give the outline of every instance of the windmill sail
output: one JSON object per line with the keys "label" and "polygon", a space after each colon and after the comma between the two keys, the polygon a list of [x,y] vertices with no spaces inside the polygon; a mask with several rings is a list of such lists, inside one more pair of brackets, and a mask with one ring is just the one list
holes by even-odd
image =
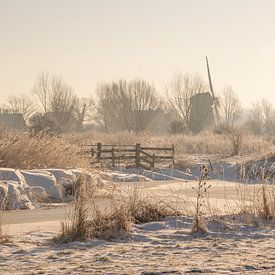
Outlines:
{"label": "windmill sail", "polygon": [[206,56],[206,61],[207,67],[208,77],[209,83],[211,94],[213,98],[214,106],[216,117],[218,122],[220,122],[220,118],[218,110],[216,98],[214,94],[212,82],[210,72],[208,61],[208,59]]}

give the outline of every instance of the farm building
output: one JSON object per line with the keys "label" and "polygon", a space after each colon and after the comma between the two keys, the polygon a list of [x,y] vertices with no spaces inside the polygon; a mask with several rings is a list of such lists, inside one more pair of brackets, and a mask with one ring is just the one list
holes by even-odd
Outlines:
{"label": "farm building", "polygon": [[27,126],[22,113],[13,113],[15,114],[9,113],[0,113],[0,127],[15,129],[17,130],[21,130],[27,127]]}
{"label": "farm building", "polygon": [[77,128],[77,121],[71,112],[46,112],[44,116],[46,120],[48,120],[50,123],[53,129],[57,131],[67,132],[71,132],[76,130]]}

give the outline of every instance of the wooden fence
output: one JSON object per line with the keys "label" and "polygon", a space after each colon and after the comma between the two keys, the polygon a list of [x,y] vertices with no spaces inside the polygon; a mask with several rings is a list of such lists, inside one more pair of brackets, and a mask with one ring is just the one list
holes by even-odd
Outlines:
{"label": "wooden fence", "polygon": [[175,150],[174,146],[168,147],[156,147],[142,146],[141,144],[129,145],[107,145],[100,143],[95,144],[97,145],[83,145],[83,149],[85,153],[89,154],[93,161],[94,162],[109,162],[112,167],[118,166],[124,163],[130,163],[138,168],[150,169],[154,168],[156,164],[162,161],[171,161],[172,165],[174,165],[175,154]]}

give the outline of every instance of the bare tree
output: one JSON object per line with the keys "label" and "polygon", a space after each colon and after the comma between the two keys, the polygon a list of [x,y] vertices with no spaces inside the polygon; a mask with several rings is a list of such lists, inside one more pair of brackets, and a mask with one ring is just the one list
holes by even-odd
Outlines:
{"label": "bare tree", "polygon": [[75,109],[74,111],[77,122],[77,126],[78,130],[82,130],[83,128],[83,124],[85,120],[91,120],[93,117],[95,108],[94,106],[94,102],[92,98],[77,98],[75,105]]}
{"label": "bare tree", "polygon": [[52,75],[52,76],[47,73],[42,72],[38,77],[36,84],[32,91],[37,98],[38,104],[41,105],[43,113],[50,112],[72,112],[74,108],[74,104],[76,103],[76,96],[74,95],[72,87],[68,85],[64,82],[62,78],[56,75]]}
{"label": "bare tree", "polygon": [[37,78],[37,80],[34,88],[33,89],[33,94],[37,97],[38,101],[42,108],[42,110],[45,114],[48,110],[48,100],[50,96],[50,78],[49,73],[45,72],[41,72],[41,73]]}
{"label": "bare tree", "polygon": [[176,119],[183,121],[186,126],[189,126],[191,106],[190,98],[196,94],[206,92],[206,86],[203,80],[199,75],[182,74],[178,74],[174,76],[174,77],[166,88],[167,99],[168,103],[168,108],[173,114]]}
{"label": "bare tree", "polygon": [[77,98],[74,94],[73,91],[72,87],[66,84],[60,77],[54,76],[53,77],[51,83],[51,89],[48,98],[48,110],[51,112],[68,113],[72,113],[74,110]]}
{"label": "bare tree", "polygon": [[263,117],[262,110],[260,102],[256,102],[254,103],[253,103],[252,107],[249,113],[249,117],[247,121],[247,126],[249,131],[253,134],[258,135],[262,135],[263,133]]}
{"label": "bare tree", "polygon": [[118,91],[118,84],[113,82],[114,83],[103,83],[99,84],[96,90],[96,103],[95,105],[97,113],[96,118],[97,123],[102,126],[105,131],[108,132],[114,130],[123,130],[120,127],[121,123],[118,122],[121,118],[122,112],[120,107],[121,103],[119,101],[119,97],[117,93]]}
{"label": "bare tree", "polygon": [[240,118],[242,113],[242,109],[241,104],[231,87],[226,87],[223,91],[220,104],[221,106],[224,123],[227,127],[232,129],[236,123]]}
{"label": "bare tree", "polygon": [[75,119],[73,115],[77,101],[77,98],[73,91],[72,87],[65,83],[62,78],[55,75],[50,76],[48,73],[41,73],[38,77],[33,92],[37,99],[38,103],[41,107],[47,120],[51,120],[54,130],[59,132],[66,131],[70,128],[75,128]]}
{"label": "bare tree", "polygon": [[125,130],[137,132],[143,131],[148,127],[152,120],[157,114],[157,112],[161,105],[161,102],[153,86],[147,83],[145,80],[135,79],[128,82],[125,80],[120,80],[116,82],[101,84],[97,89],[97,110],[102,123],[106,131],[115,130]]}
{"label": "bare tree", "polygon": [[269,137],[273,134],[275,129],[275,111],[271,103],[265,99],[263,99],[261,103],[263,116],[263,128],[264,132],[263,134]]}
{"label": "bare tree", "polygon": [[126,96],[127,100],[125,102],[129,108],[129,112],[126,118],[126,125],[128,130],[136,132],[140,132],[145,130],[156,116],[161,107],[162,103],[154,87],[145,81],[140,79],[136,79],[129,82],[127,87]]}
{"label": "bare tree", "polygon": [[250,115],[248,120],[247,123],[249,129],[253,134],[269,136],[273,135],[275,131],[275,111],[271,103],[265,99],[261,99],[263,100],[254,103],[252,108],[250,111]]}
{"label": "bare tree", "polygon": [[13,95],[9,96],[6,102],[3,106],[3,108],[9,111],[9,113],[15,114],[22,113],[25,121],[34,113],[35,109],[34,103],[31,101],[29,97],[23,94],[19,96],[17,96]]}

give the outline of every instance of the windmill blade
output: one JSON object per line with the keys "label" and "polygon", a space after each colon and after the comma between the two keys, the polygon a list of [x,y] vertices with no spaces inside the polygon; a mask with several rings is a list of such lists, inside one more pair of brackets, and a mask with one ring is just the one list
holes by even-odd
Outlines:
{"label": "windmill blade", "polygon": [[206,61],[207,67],[208,77],[209,83],[211,94],[213,98],[215,111],[218,123],[219,121],[220,123],[220,118],[217,105],[216,98],[214,94],[212,82],[210,72],[208,60],[207,55],[206,57]]}

